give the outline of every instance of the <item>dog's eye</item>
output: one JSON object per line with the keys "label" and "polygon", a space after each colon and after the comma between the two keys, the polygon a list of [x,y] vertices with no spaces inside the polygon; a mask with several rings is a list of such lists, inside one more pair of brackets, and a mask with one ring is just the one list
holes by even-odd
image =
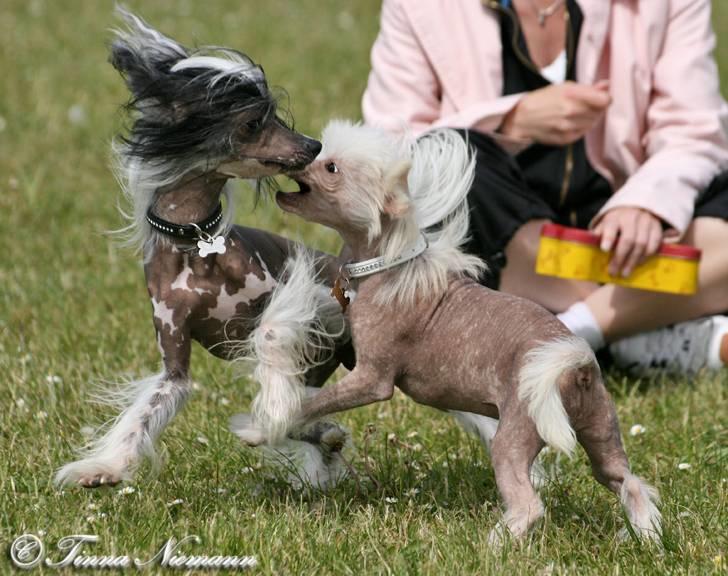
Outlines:
{"label": "dog's eye", "polygon": [[259,119],[255,119],[250,121],[246,123],[246,128],[251,132],[257,132],[262,126],[263,122]]}
{"label": "dog's eye", "polygon": [[333,174],[338,172],[339,171],[337,165],[333,162],[329,162],[329,163],[325,165],[325,167],[328,172]]}

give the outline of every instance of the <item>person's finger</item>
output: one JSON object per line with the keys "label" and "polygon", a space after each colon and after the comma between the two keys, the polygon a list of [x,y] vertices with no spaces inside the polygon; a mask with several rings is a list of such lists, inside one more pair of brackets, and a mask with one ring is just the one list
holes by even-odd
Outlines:
{"label": "person's finger", "polygon": [[591,108],[601,110],[605,109],[611,102],[611,96],[603,90],[587,85],[574,84],[564,88],[564,92],[567,97],[582,103]]}
{"label": "person's finger", "polygon": [[646,254],[647,246],[652,227],[651,215],[644,213],[637,218],[634,240],[632,247],[625,260],[621,273],[623,277],[628,277],[637,265],[641,263]]}
{"label": "person's finger", "polygon": [[620,214],[615,218],[615,222],[618,226],[618,237],[609,266],[609,273],[614,276],[618,275],[623,268],[629,254],[633,249],[636,231],[636,214],[627,212]]}
{"label": "person's finger", "polygon": [[622,228],[620,228],[618,239],[609,264],[609,273],[613,276],[618,276],[623,269],[627,258],[633,248],[634,242],[634,237],[631,231],[626,231]]}
{"label": "person's finger", "polygon": [[650,228],[650,232],[649,237],[647,242],[646,255],[648,256],[653,255],[657,253],[662,243],[663,235],[662,227],[659,221],[654,221],[652,226]]}
{"label": "person's finger", "polygon": [[617,239],[618,230],[618,226],[612,222],[608,215],[607,214],[597,226],[598,231],[597,233],[601,235],[600,248],[603,251],[608,252],[612,250]]}
{"label": "person's finger", "polygon": [[608,79],[603,79],[598,81],[592,86],[595,88],[600,90],[607,91],[609,90],[610,83]]}

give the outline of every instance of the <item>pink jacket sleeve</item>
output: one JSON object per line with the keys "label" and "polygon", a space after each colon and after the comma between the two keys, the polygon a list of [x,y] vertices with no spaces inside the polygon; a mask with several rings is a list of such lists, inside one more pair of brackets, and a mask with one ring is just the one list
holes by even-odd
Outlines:
{"label": "pink jacket sleeve", "polygon": [[398,131],[408,129],[418,133],[437,127],[451,127],[474,128],[484,132],[494,132],[500,125],[504,116],[516,105],[522,95],[514,95],[481,102],[445,116],[441,115],[441,102],[443,87],[412,27],[405,11],[397,0],[384,0],[382,7],[380,31],[371,52],[372,66],[362,104],[363,115],[366,122],[389,130]]}
{"label": "pink jacket sleeve", "polygon": [[647,160],[610,199],[597,216],[596,221],[608,210],[622,206],[634,206],[647,209],[662,219],[681,236],[691,222],[697,194],[708,186],[713,177],[728,166],[728,143],[726,135],[728,127],[726,104],[720,96],[716,65],[712,55],[715,43],[711,25],[709,0],[672,0],[669,26],[664,41],[663,48],[652,72],[653,90],[647,116],[647,131],[643,139]]}

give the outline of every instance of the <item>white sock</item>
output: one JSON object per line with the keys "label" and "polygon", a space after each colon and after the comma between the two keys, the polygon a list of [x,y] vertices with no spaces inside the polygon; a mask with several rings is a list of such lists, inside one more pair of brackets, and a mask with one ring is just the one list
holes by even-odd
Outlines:
{"label": "white sock", "polygon": [[577,302],[565,311],[556,316],[574,335],[584,338],[593,350],[598,350],[604,346],[605,342],[603,334],[592,312],[584,302]]}
{"label": "white sock", "polygon": [[712,318],[713,322],[713,333],[710,341],[707,362],[707,368],[714,370],[718,370],[724,367],[724,364],[721,359],[720,354],[720,350],[722,339],[728,332],[728,317],[724,316],[715,316]]}

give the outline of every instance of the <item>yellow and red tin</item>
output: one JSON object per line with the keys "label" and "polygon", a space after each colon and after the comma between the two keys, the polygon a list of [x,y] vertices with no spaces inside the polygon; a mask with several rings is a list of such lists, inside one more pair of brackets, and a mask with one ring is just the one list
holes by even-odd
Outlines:
{"label": "yellow and red tin", "polygon": [[672,244],[662,244],[658,253],[648,258],[633,270],[628,278],[611,276],[607,271],[611,253],[600,250],[600,237],[588,231],[554,224],[545,224],[541,231],[540,245],[536,263],[536,272],[540,274],[572,279],[615,284],[646,290],[679,294],[693,294],[697,291],[698,275],[698,267],[702,251],[691,246]]}

